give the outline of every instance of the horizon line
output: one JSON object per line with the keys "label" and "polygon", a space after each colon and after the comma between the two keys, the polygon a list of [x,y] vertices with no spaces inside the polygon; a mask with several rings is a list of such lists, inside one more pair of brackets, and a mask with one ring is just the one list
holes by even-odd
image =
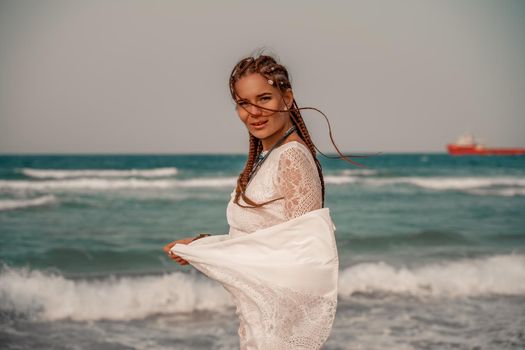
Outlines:
{"label": "horizon line", "polygon": [[[108,156],[121,155],[125,156],[127,155],[131,156],[138,155],[162,155],[166,156],[185,155],[247,155],[247,153],[241,152],[172,152],[174,153],[166,152],[73,152],[69,153],[65,152],[42,152],[38,153],[28,152],[11,152],[9,153],[0,153],[0,156],[75,156],[89,156],[93,155]],[[354,151],[353,156],[369,156],[387,154],[449,154],[445,151],[368,151],[358,152]],[[333,156],[337,156],[337,153],[325,153],[326,155]],[[318,153],[317,155],[322,157],[322,154]],[[343,154],[347,155],[344,151]]]}

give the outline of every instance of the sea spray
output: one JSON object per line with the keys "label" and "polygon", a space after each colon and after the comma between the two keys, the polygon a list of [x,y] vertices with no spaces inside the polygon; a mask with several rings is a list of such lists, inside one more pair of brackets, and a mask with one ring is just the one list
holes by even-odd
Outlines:
{"label": "sea spray", "polygon": [[488,295],[525,295],[525,255],[509,254],[507,255],[497,255],[481,258],[457,260],[430,264],[412,268],[392,266],[384,262],[362,263],[346,268],[340,275],[339,294],[344,297],[357,293],[389,293],[406,294],[418,296],[465,297]]}
{"label": "sea spray", "polygon": [[23,190],[46,191],[91,190],[102,191],[108,190],[131,189],[165,189],[181,187],[184,188],[218,188],[231,188],[235,183],[235,178],[231,177],[214,177],[212,178],[176,179],[148,180],[135,178],[121,179],[99,178],[81,178],[75,179],[53,180],[30,181],[26,180],[0,180],[0,190]]}
{"label": "sea spray", "polygon": [[46,195],[38,197],[21,199],[0,199],[0,211],[19,209],[27,208],[32,207],[44,206],[57,203],[58,201],[57,197],[53,195]]}
{"label": "sea spray", "polygon": [[[103,319],[120,320],[140,319],[157,314],[188,313],[201,310],[216,311],[233,306],[228,294],[220,285],[199,274],[177,272],[166,274],[135,277],[116,277],[112,276],[102,279],[84,279],[72,280],[57,274],[23,268],[4,267],[0,275],[0,309],[25,314],[29,314],[43,320],[71,319],[76,320],[99,320]],[[525,296],[525,256],[513,254],[429,264],[415,268],[397,268],[383,262],[358,264],[348,267],[340,272],[339,289],[339,297],[347,297],[357,293],[374,293],[399,294],[433,297],[471,297],[491,295],[518,295]]]}
{"label": "sea spray", "polygon": [[178,174],[178,169],[174,167],[167,167],[165,168],[141,169],[80,169],[76,170],[70,169],[47,169],[27,168],[15,169],[26,176],[37,178],[51,178],[60,179],[80,177],[147,177],[170,177]]}
{"label": "sea spray", "polygon": [[4,267],[0,275],[0,309],[30,316],[42,320],[70,319],[75,320],[124,320],[141,319],[155,314],[188,313],[199,310],[220,310],[233,305],[225,290],[217,283],[198,275],[179,272],[152,276],[130,277],[111,277],[103,279],[92,279],[72,280],[57,274],[22,268]]}

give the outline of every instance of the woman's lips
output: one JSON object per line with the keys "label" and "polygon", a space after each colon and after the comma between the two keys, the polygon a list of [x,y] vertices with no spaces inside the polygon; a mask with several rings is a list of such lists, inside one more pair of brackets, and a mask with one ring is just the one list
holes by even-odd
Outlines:
{"label": "woman's lips", "polygon": [[251,126],[255,129],[260,129],[264,128],[266,124],[269,121],[267,120],[265,121],[253,123],[251,123]]}

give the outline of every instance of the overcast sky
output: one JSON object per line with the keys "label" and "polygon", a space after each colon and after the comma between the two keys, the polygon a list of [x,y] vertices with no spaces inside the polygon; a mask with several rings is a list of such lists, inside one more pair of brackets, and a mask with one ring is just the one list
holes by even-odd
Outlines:
{"label": "overcast sky", "polygon": [[[525,146],[525,1],[446,0],[324,1],[203,1],[131,0],[49,1],[0,0],[0,153],[180,153],[225,152],[246,153],[248,134],[236,115],[227,87],[229,72],[238,60],[261,46],[276,54],[289,69],[296,98],[300,106],[312,106],[322,109],[331,120],[337,144],[348,152],[444,152],[446,144],[466,131],[472,132],[489,146]],[[308,111],[304,116],[314,136],[314,140],[323,151],[332,152],[321,116]]]}

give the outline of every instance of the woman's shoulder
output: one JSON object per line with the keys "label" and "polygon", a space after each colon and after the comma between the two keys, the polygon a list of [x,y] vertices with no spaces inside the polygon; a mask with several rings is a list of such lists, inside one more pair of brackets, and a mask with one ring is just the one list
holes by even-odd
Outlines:
{"label": "woman's shoulder", "polygon": [[303,142],[295,140],[291,140],[281,145],[276,149],[279,161],[284,161],[288,160],[293,161],[297,161],[301,162],[307,159],[315,166],[315,162],[311,153],[307,146]]}
{"label": "woman's shoulder", "polygon": [[[306,145],[297,141],[290,141],[280,146],[278,159],[275,176],[276,185],[280,188],[281,193],[288,193],[289,198],[302,198],[297,200],[300,202],[310,196],[317,196],[312,194],[318,189],[319,199],[321,195],[321,183],[316,163],[312,154]],[[310,189],[305,198],[301,192],[304,188]],[[290,195],[289,191],[296,192],[297,197]]]}
{"label": "woman's shoulder", "polygon": [[308,148],[305,143],[301,140],[297,140],[293,139],[286,142],[280,145],[276,150],[280,151],[277,153],[282,153],[290,149],[295,150],[297,149],[305,152],[306,153],[311,154],[310,150]]}

